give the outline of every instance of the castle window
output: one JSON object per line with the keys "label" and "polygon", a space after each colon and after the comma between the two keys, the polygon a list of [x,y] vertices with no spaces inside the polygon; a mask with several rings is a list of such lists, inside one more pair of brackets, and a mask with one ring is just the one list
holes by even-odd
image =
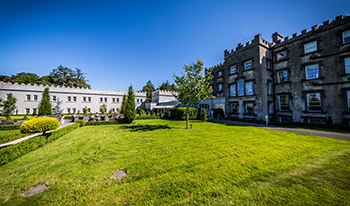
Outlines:
{"label": "castle window", "polygon": [[308,94],[307,95],[307,99],[308,111],[312,111],[317,112],[321,111],[321,97],[320,93],[310,93]]}
{"label": "castle window", "polygon": [[112,102],[115,103],[115,98],[112,98]]}
{"label": "castle window", "polygon": [[83,97],[83,102],[86,102],[86,97]]}
{"label": "castle window", "polygon": [[27,115],[30,114],[30,108],[26,108],[26,113]]}
{"label": "castle window", "polygon": [[88,102],[91,102],[91,97],[88,97]]}
{"label": "castle window", "polygon": [[103,102],[103,98],[101,96],[100,98],[100,102]]}
{"label": "castle window", "polygon": [[77,98],[75,95],[73,98],[74,103],[75,101],[76,103]]}
{"label": "castle window", "polygon": [[246,95],[253,95],[254,91],[253,93],[253,82],[249,82],[247,83],[246,84]]}
{"label": "castle window", "polygon": [[230,88],[230,93],[232,97],[235,96],[236,96],[236,85],[231,85]]}
{"label": "castle window", "polygon": [[143,99],[140,99],[141,104],[143,101]]}
{"label": "castle window", "polygon": [[230,104],[231,108],[231,112],[234,114],[237,114],[238,112],[238,103],[232,103]]}
{"label": "castle window", "polygon": [[77,113],[76,112],[76,108],[73,108],[73,114]]}
{"label": "castle window", "polygon": [[350,91],[347,91],[347,98],[348,108],[348,112],[350,112]]}
{"label": "castle window", "polygon": [[305,71],[306,69],[306,79],[312,79],[319,78],[319,69],[317,64],[314,65],[306,66]]}
{"label": "castle window", "polygon": [[217,75],[219,76],[217,77],[221,77],[222,75],[222,71],[219,71]]}
{"label": "castle window", "polygon": [[346,74],[350,74],[350,57],[344,59],[345,67]]}
{"label": "castle window", "polygon": [[288,95],[279,95],[279,102],[280,110],[283,111],[288,111],[289,109],[289,100]]}
{"label": "castle window", "polygon": [[252,67],[252,60],[248,61],[244,63],[245,69],[246,70],[253,68]]}
{"label": "castle window", "polygon": [[278,79],[278,81],[279,83],[288,81],[288,73],[285,69],[285,71],[280,71],[277,73]]}
{"label": "castle window", "polygon": [[31,95],[26,95],[26,101],[30,101],[31,99]]}
{"label": "castle window", "polygon": [[105,102],[107,102],[107,98],[104,98]]}
{"label": "castle window", "polygon": [[305,54],[308,53],[312,52],[317,51],[317,41],[315,41],[304,45],[304,52]]}
{"label": "castle window", "polygon": [[38,96],[36,95],[34,95],[34,101],[38,101]]}
{"label": "castle window", "polygon": [[139,99],[137,99],[137,103],[139,103]]}
{"label": "castle window", "polygon": [[88,108],[88,112],[91,113],[91,108]]}
{"label": "castle window", "polygon": [[56,101],[56,96],[52,96],[52,100],[55,101]]}
{"label": "castle window", "polygon": [[248,114],[254,114],[254,103],[250,102],[246,102],[248,103],[245,103],[245,112]]}
{"label": "castle window", "polygon": [[35,108],[33,108],[33,114],[36,114],[37,113],[37,109]]}
{"label": "castle window", "polygon": [[230,74],[232,74],[236,73],[236,66],[231,66],[230,69]]}
{"label": "castle window", "polygon": [[277,61],[279,61],[283,59],[287,58],[287,53],[288,52],[284,51],[277,54]]}
{"label": "castle window", "polygon": [[119,98],[117,98],[117,103],[119,103]]}
{"label": "castle window", "polygon": [[71,96],[68,96],[67,99],[70,103],[71,100]]}
{"label": "castle window", "polygon": [[69,113],[70,115],[71,109],[69,108],[67,108],[67,113]]}
{"label": "castle window", "polygon": [[272,69],[271,62],[272,61],[267,60],[267,69],[271,70]]}
{"label": "castle window", "polygon": [[218,90],[219,92],[222,91],[222,84],[218,84]]}
{"label": "castle window", "polygon": [[239,96],[243,96],[244,94],[244,81],[242,80],[241,79],[238,83],[238,94]]}
{"label": "castle window", "polygon": [[350,41],[350,29],[349,31],[343,32],[343,43],[349,43]]}
{"label": "castle window", "polygon": [[313,118],[309,118],[308,121],[308,123],[318,124],[322,124],[323,123],[321,119]]}

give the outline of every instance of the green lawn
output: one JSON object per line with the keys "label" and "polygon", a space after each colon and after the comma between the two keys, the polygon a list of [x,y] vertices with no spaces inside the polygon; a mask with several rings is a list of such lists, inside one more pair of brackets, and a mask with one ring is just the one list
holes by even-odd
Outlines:
{"label": "green lawn", "polygon": [[0,131],[0,135],[8,134],[20,131],[18,130],[3,130],[5,131]]}
{"label": "green lawn", "polygon": [[[12,120],[15,121],[23,120],[24,115],[15,115],[11,116]],[[0,116],[0,121],[5,121],[6,119],[6,117],[4,116]],[[35,118],[35,116],[27,115],[28,119],[30,119]]]}
{"label": "green lawn", "polygon": [[[350,141],[250,127],[233,126],[215,123],[203,123],[193,120],[193,130],[182,129],[186,123],[182,121],[152,120],[137,120],[137,125],[116,125],[92,126],[79,128],[55,141],[8,164],[0,167],[0,204],[7,205],[152,205],[297,205],[350,205]],[[28,197],[22,195],[27,189],[47,181],[51,187],[41,193]],[[111,179],[110,176],[119,169],[124,169],[129,173],[122,179]]]}

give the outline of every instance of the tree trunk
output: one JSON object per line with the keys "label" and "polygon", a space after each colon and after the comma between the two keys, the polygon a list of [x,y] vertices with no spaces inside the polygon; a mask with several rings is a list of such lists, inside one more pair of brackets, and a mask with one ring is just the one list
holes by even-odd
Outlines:
{"label": "tree trunk", "polygon": [[186,129],[189,129],[188,125],[189,121],[189,105],[187,108],[186,122]]}

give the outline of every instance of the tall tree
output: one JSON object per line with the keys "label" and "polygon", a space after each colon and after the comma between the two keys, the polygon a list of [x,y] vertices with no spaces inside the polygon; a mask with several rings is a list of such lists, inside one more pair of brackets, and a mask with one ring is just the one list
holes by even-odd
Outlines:
{"label": "tall tree", "polygon": [[189,66],[184,65],[185,72],[181,72],[181,76],[176,76],[174,73],[173,78],[176,85],[176,89],[177,93],[172,95],[183,104],[186,105],[187,110],[186,121],[186,129],[188,129],[189,117],[189,108],[197,104],[201,101],[207,99],[214,98],[210,96],[212,90],[209,83],[210,78],[211,74],[211,70],[207,72],[204,76],[202,72],[203,70],[203,61],[199,59],[196,63],[192,62]]}
{"label": "tall tree", "polygon": [[135,101],[135,95],[133,89],[131,84],[128,90],[127,103],[125,107],[125,109],[124,118],[126,122],[131,123],[136,117],[136,111],[135,106],[136,108]]}
{"label": "tall tree", "polygon": [[39,116],[42,115],[52,115],[52,107],[50,102],[49,89],[48,87],[44,89],[43,93],[42,98],[39,104],[38,114]]}
{"label": "tall tree", "polygon": [[7,82],[12,82],[12,78],[8,76],[4,75],[0,75],[0,81]]}
{"label": "tall tree", "polygon": [[50,83],[56,86],[61,86],[80,87],[85,87],[90,88],[91,86],[87,84],[87,80],[85,80],[84,73],[82,73],[80,69],[76,68],[75,71],[67,67],[60,65],[50,73],[49,78]]}
{"label": "tall tree", "polygon": [[147,103],[152,102],[152,92],[155,91],[155,87],[154,86],[151,82],[151,80],[149,80],[144,87],[143,86],[142,92],[146,92],[146,101]]}
{"label": "tall tree", "polygon": [[16,104],[17,100],[12,94],[13,93],[8,93],[7,96],[6,100],[2,100],[0,97],[0,101],[1,115],[6,117],[9,118],[12,113],[13,115],[13,113],[16,108]]}
{"label": "tall tree", "polygon": [[127,101],[127,97],[125,93],[123,96],[123,98],[120,112],[121,114],[125,114],[126,107]]}
{"label": "tall tree", "polygon": [[22,83],[27,84],[40,84],[40,78],[37,74],[33,73],[30,73],[22,72],[20,73],[16,73],[16,75],[12,75],[11,77],[12,81],[18,83],[18,84]]}
{"label": "tall tree", "polygon": [[57,98],[56,104],[53,108],[53,111],[55,115],[60,115],[64,112],[63,111],[61,108],[62,101],[59,100],[59,98]]}

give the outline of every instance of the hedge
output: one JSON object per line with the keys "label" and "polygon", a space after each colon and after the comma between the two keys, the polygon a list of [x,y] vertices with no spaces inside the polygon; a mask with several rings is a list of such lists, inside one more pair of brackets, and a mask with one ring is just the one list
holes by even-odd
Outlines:
{"label": "hedge", "polygon": [[52,141],[57,139],[62,136],[79,127],[79,124],[76,123],[71,125],[52,132],[45,135],[38,136],[7,147],[0,150],[0,166],[8,163],[13,161],[23,155],[30,152],[35,150],[40,147]]}
{"label": "hedge", "polygon": [[[178,120],[186,120],[187,110],[187,108],[183,107],[179,108],[175,107],[170,109],[170,118]],[[192,120],[197,119],[198,117],[198,109],[196,108],[190,107],[189,110],[189,119]]]}
{"label": "hedge", "polygon": [[93,121],[89,122],[86,122],[86,126],[97,125],[106,125],[115,124],[119,124],[124,123],[124,120],[111,120],[109,121],[99,121],[91,122]]}
{"label": "hedge", "polygon": [[20,125],[1,125],[0,127],[0,131],[13,130],[19,130]]}
{"label": "hedge", "polygon": [[15,131],[10,133],[0,135],[0,144],[6,143],[23,137],[26,136],[30,135],[32,133],[26,134],[24,134],[19,131]]}
{"label": "hedge", "polygon": [[218,114],[221,118],[224,118],[225,117],[224,112],[225,111],[221,108],[214,108],[216,109],[211,109],[213,110],[213,114],[214,118],[218,118]]}
{"label": "hedge", "polygon": [[162,119],[160,118],[162,117],[158,116],[144,115],[138,116],[137,114],[136,119]]}

